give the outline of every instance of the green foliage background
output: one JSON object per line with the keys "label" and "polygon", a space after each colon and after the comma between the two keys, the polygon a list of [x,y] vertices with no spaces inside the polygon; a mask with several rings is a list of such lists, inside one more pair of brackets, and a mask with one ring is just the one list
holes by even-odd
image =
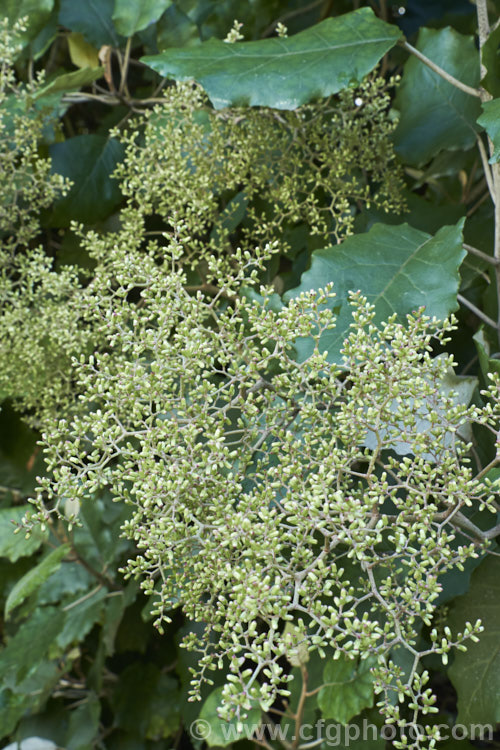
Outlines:
{"label": "green foliage background", "polygon": [[[6,744],[37,736],[67,750],[202,747],[189,725],[200,717],[212,728],[209,745],[228,745],[217,714],[228,669],[225,663],[201,689],[202,702],[188,701],[199,654],[181,647],[183,639],[207,638],[202,625],[176,609],[176,586],[155,610],[136,579],[124,577],[145,537],[130,532],[132,510],[95,479],[94,498],[80,503],[79,455],[74,426],[59,423],[60,416],[89,427],[74,404],[102,396],[78,365],[109,351],[115,336],[119,369],[132,368],[138,351],[128,347],[129,306],[140,311],[142,297],[166,271],[160,260],[175,248],[189,294],[226,295],[217,325],[231,307],[235,289],[221,282],[246,257],[247,273],[274,291],[266,300],[248,285],[235,291],[273,315],[292,340],[295,323],[285,312],[302,296],[333,283],[336,298],[322,298],[321,314],[335,313],[337,328],[324,330],[316,350],[314,330],[298,326],[293,355],[302,364],[316,351],[332,366],[343,363],[342,347],[353,319],[349,293],[357,289],[372,305],[377,326],[394,314],[399,322],[419,308],[441,320],[455,311],[458,324],[448,340],[433,340],[432,355],[454,354],[457,374],[442,374],[441,393],[455,392],[455,408],[485,407],[489,373],[499,373],[500,197],[499,3],[484,1],[491,23],[490,36],[481,35],[482,71],[477,47],[475,7],[467,2],[335,2],[171,0],[36,0],[0,0],[6,23],[0,42],[0,171],[0,356],[0,607],[0,741]],[[459,544],[473,544],[479,555],[443,574],[432,626],[443,637],[481,619],[485,630],[466,652],[449,647],[443,660],[433,652],[423,662],[439,701],[430,723],[500,723],[500,660],[497,532],[499,506],[496,493],[488,512],[479,500],[464,511]],[[281,721],[383,722],[375,707],[371,661],[334,660],[328,648],[324,654],[288,653],[284,670],[295,677]],[[468,433],[475,472],[494,483],[499,477],[495,439],[482,424]],[[73,524],[42,513],[26,539],[21,523],[39,486],[39,501],[53,495],[53,503]],[[479,97],[449,82],[404,48],[403,39],[471,90],[482,89]],[[107,425],[83,433],[97,450],[106,450]],[[255,741],[233,720],[233,743],[243,750]],[[421,651],[432,641],[431,624],[416,625]],[[257,703],[250,708],[250,723],[268,719]],[[410,668],[407,653],[391,654],[403,673]],[[367,739],[362,750],[380,750],[384,741]],[[437,743],[442,748],[471,745],[466,739]],[[245,41],[223,42],[232,27]],[[262,325],[257,350],[272,333]],[[307,683],[310,695],[302,702],[299,685]],[[291,747],[266,738],[265,747]]]}

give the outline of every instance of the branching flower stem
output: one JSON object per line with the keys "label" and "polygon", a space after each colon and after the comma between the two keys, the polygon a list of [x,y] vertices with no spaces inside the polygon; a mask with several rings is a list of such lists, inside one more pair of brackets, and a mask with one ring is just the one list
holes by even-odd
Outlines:
{"label": "branching flower stem", "polygon": [[465,297],[458,293],[457,298],[459,302],[473,312],[482,322],[496,330],[498,326],[497,322],[496,322]]}

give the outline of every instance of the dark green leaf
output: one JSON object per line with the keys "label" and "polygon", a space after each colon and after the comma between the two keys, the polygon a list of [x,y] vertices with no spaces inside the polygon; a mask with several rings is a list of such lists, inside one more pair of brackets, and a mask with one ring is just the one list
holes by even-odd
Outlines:
{"label": "dark green leaf", "polygon": [[50,661],[46,658],[34,666],[20,682],[15,679],[15,675],[11,674],[5,678],[5,684],[16,693],[20,695],[30,695],[33,700],[33,708],[39,707],[49,696],[58,682],[61,676],[61,668],[57,661]]}
{"label": "dark green leaf", "polygon": [[54,5],[53,9],[50,15],[39,32],[31,41],[28,50],[28,55],[37,61],[47,50],[57,37],[58,31],[58,24],[57,20],[58,16],[58,8]]}
{"label": "dark green leaf", "polygon": [[[425,163],[442,150],[449,149],[469,148],[476,142],[475,122],[480,111],[479,99],[458,89],[411,55],[405,66],[403,79],[394,104],[400,112],[400,120],[394,136],[396,150],[407,163],[420,165]],[[477,86],[479,79],[479,61],[473,38],[463,36],[450,28],[440,30],[422,29],[419,35],[417,47],[425,55],[459,80],[471,86]]]}
{"label": "dark green leaf", "polygon": [[90,693],[86,701],[70,714],[69,726],[65,746],[66,750],[86,750],[91,747],[95,747],[95,741],[99,728],[99,721],[101,710],[101,705],[98,697],[94,694]]}
{"label": "dark green leaf", "polygon": [[[462,571],[455,567],[438,577],[438,581],[442,589],[440,594],[436,601],[436,605],[441,605],[450,601],[466,593],[469,589],[471,576],[474,570],[482,563],[484,556],[479,554],[477,558],[470,558],[464,562]],[[458,542],[456,541],[452,543],[454,549],[459,546]]]}
{"label": "dark green leaf", "polygon": [[37,600],[38,604],[47,604],[61,602],[71,596],[72,600],[78,594],[90,590],[95,584],[95,580],[85,568],[79,562],[66,562],[58,570],[51,575],[50,579],[41,586],[37,594]]}
{"label": "dark green leaf", "polygon": [[332,719],[345,725],[365,708],[372,706],[373,702],[373,680],[370,670],[374,663],[369,659],[358,661],[348,659],[342,655],[338,660],[330,659],[325,666],[323,677],[324,685],[318,693],[318,705],[325,719]]}
{"label": "dark green leaf", "polygon": [[467,641],[467,652],[456,651],[454,663],[449,670],[449,674],[458,696],[458,722],[467,726],[473,723],[494,724],[500,721],[500,557],[488,557],[472,575],[470,588],[467,594],[457,599],[452,606],[447,623],[454,633],[462,630],[466,621],[473,623],[480,617],[484,628],[478,643]]}
{"label": "dark green leaf", "polygon": [[14,679],[20,681],[38,664],[43,661],[50,647],[55,641],[63,626],[64,620],[60,610],[54,607],[45,607],[36,610],[26,622],[22,624],[8,641],[6,646],[0,652],[0,680],[4,680],[8,673]]}
{"label": "dark green leaf", "polygon": [[358,82],[372,70],[385,53],[395,45],[401,35],[396,28],[378,19],[371,9],[363,8],[357,11],[326,20],[315,26],[286,39],[270,39],[232,44],[213,39],[193,48],[168,50],[159,55],[142,58],[144,62],[163,76],[182,81],[194,79],[201,84],[217,109],[229,106],[267,106],[279,109],[293,109],[311,100],[330,95]]}
{"label": "dark green leaf", "polygon": [[108,44],[118,46],[119,40],[112,22],[112,16],[114,3],[112,0],[70,0],[60,0],[59,23],[71,30],[82,33],[88,41],[98,48]]}
{"label": "dark green leaf", "polygon": [[7,619],[13,610],[17,607],[52,575],[60,566],[64,557],[70,549],[69,545],[61,545],[48,554],[45,558],[21,578],[11,590],[7,599],[5,607],[5,618]]}
{"label": "dark green leaf", "polygon": [[74,602],[71,602],[66,605],[66,612],[63,622],[63,626],[57,636],[57,643],[59,647],[63,649],[67,648],[70,644],[82,642],[94,625],[102,619],[105,608],[105,600],[109,592],[103,587],[96,586],[85,599],[81,596],[75,598]]}
{"label": "dark green leaf", "polygon": [[50,219],[53,226],[68,226],[72,220],[83,222],[94,223],[108,216],[121,200],[121,193],[117,182],[111,176],[117,164],[123,158],[124,150],[122,145],[113,139],[98,135],[80,135],[69,139],[65,142],[52,145],[50,151],[53,172],[59,173],[70,179],[73,185],[68,195],[57,201],[54,205]]}
{"label": "dark green leaf", "polygon": [[115,0],[113,19],[116,30],[122,35],[126,37],[130,37],[135,33],[144,29],[151,24],[157,21],[165,10],[172,4],[172,0],[143,0],[139,3],[134,0]]}
{"label": "dark green leaf", "polygon": [[[327,283],[333,282],[337,297],[329,304],[339,310],[335,329],[325,332],[321,339],[321,351],[327,350],[329,362],[342,363],[341,348],[348,333],[352,318],[348,297],[349,291],[360,290],[375,307],[377,322],[384,320],[396,313],[402,321],[404,316],[425,305],[427,315],[442,319],[457,307],[456,297],[459,284],[459,266],[465,255],[462,244],[463,219],[457,225],[440,229],[434,237],[404,224],[399,226],[374,225],[369,232],[346,239],[341,245],[314,252],[310,269],[303,274],[300,286],[284,295],[286,301],[308,290],[323,288]],[[303,338],[295,345],[301,361],[311,355],[313,342]]]}
{"label": "dark green leaf", "polygon": [[499,52],[500,38],[500,25],[494,31],[490,33],[489,37],[482,49],[482,62],[487,69],[487,73],[481,81],[483,87],[495,97],[500,97],[500,56]]}
{"label": "dark green leaf", "polygon": [[139,587],[136,581],[130,581],[123,591],[115,592],[108,600],[104,617],[101,637],[103,641],[106,654],[110,655],[114,653],[115,645],[115,638],[126,608],[134,601]]}
{"label": "dark green leaf", "polygon": [[499,98],[483,103],[483,114],[478,118],[477,122],[485,128],[489,137],[492,141],[494,146],[494,152],[490,159],[490,163],[494,163],[500,161],[500,98]]}
{"label": "dark green leaf", "polygon": [[156,26],[157,38],[157,48],[163,50],[169,47],[175,47],[186,46],[200,43],[199,29],[195,22],[176,5],[171,5],[158,21]]}
{"label": "dark green leaf", "polygon": [[426,199],[413,192],[405,191],[404,196],[408,211],[402,214],[401,212],[388,214],[372,205],[369,209],[365,209],[355,218],[355,226],[356,232],[366,231],[378,223],[394,225],[399,225],[403,220],[412,227],[433,235],[444,225],[455,224],[465,213],[464,206],[449,203],[443,204]]}
{"label": "dark green leaf", "polygon": [[112,496],[108,493],[104,493],[100,496],[93,498],[91,502],[83,503],[79,517],[82,522],[82,526],[74,530],[74,539],[75,545],[83,557],[98,568],[107,567],[111,562],[115,561],[129,549],[131,543],[120,535],[121,525],[130,514],[130,508],[121,503],[113,502]]}
{"label": "dark green leaf", "polygon": [[32,510],[31,505],[23,505],[9,508],[4,508],[0,510],[0,557],[6,557],[12,562],[16,561],[21,557],[29,556],[35,552],[47,538],[48,533],[35,529],[27,540],[23,532],[14,533],[16,528],[15,524],[20,523],[28,511]]}

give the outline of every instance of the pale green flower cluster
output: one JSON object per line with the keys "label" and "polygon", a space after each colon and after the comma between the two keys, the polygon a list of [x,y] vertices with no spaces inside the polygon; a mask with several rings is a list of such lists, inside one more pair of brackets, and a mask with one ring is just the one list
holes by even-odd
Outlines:
{"label": "pale green flower cluster", "polygon": [[[434,710],[420,662],[424,655],[439,654],[445,662],[450,649],[480,631],[479,623],[458,634],[431,632],[431,643],[421,650],[419,625],[432,626],[443,574],[479,554],[482,544],[461,535],[468,522],[463,513],[472,504],[495,513],[487,483],[474,473],[463,436],[472,422],[498,430],[498,381],[493,382],[486,408],[462,406],[440,388],[453,359],[430,356],[433,343],[444,343],[453,323],[439,327],[418,311],[403,325],[393,319],[380,326],[373,325],[373,309],[360,294],[352,294],[353,323],[344,347],[344,367],[331,366],[318,348],[301,364],[295,359],[294,344],[300,336],[315,339],[336,323],[325,303],[332,289],[302,295],[282,307],[265,287],[257,295],[249,290],[276,247],[254,254],[236,253],[237,270],[221,278],[217,293],[190,292],[181,262],[185,249],[174,240],[159,267],[154,246],[149,253],[128,253],[128,268],[115,289],[112,303],[101,312],[107,348],[74,364],[80,398],[64,420],[52,419],[43,438],[52,478],[43,480],[38,499],[38,519],[45,524],[55,512],[77,523],[77,508],[103,487],[132,510],[122,532],[137,543],[138,555],[127,563],[126,575],[141,577],[144,591],[152,596],[159,630],[172,608],[181,606],[188,617],[207,625],[203,638],[189,637],[186,646],[200,651],[199,671],[193,683],[193,698],[215,668],[227,670],[221,717],[244,716],[256,700],[266,711],[279,695],[287,695],[288,676],[282,657],[293,663],[302,648],[374,659],[373,672],[385,716],[403,727],[408,720],[400,711],[396,697],[409,698],[414,716]],[[399,650],[411,655],[409,671],[404,674],[392,661]],[[402,439],[409,448],[404,458],[397,453]],[[140,304],[131,300],[130,289],[140,290]],[[430,425],[422,431],[421,406]],[[295,625],[293,639],[285,625]]]}
{"label": "pale green flower cluster", "polygon": [[[431,346],[444,342],[453,323],[440,327],[417,312],[403,325],[394,319],[375,327],[372,307],[358,294],[352,294],[353,324],[345,344],[343,368],[332,366],[318,346],[319,336],[336,322],[325,302],[334,292],[329,288],[297,297],[286,306],[260,280],[277,275],[284,254],[301,251],[296,233],[304,234],[303,252],[351,233],[355,208],[362,203],[393,210],[401,206],[401,176],[394,163],[386,84],[375,78],[337,96],[287,113],[261,109],[212,112],[199,88],[186,84],[170,87],[164,102],[119,136],[126,146],[126,159],[117,171],[127,204],[119,214],[119,228],[106,234],[74,227],[95,268],[83,282],[74,267],[55,272],[48,252],[38,247],[38,213],[66,188],[37,154],[40,120],[26,115],[28,91],[16,86],[8,65],[15,52],[3,33],[0,109],[2,183],[0,187],[1,277],[0,355],[3,359],[0,390],[31,411],[44,429],[43,441],[50,475],[42,479],[31,524],[61,517],[78,524],[78,507],[104,488],[132,510],[122,532],[137,543],[137,556],[128,562],[125,574],[139,577],[152,605],[159,630],[175,606],[206,626],[204,639],[188,638],[186,646],[200,651],[199,671],[193,683],[193,699],[215,668],[227,674],[221,717],[244,716],[256,700],[265,710],[286,690],[290,678],[284,662],[297,663],[305,649],[373,660],[373,673],[385,717],[404,728],[409,719],[396,701],[406,699],[414,717],[434,710],[421,657],[437,653],[445,662],[450,649],[480,631],[477,624],[456,635],[433,628],[442,574],[479,555],[487,537],[475,538],[466,514],[470,504],[494,513],[488,482],[469,460],[468,430],[474,422],[497,434],[499,379],[494,380],[484,407],[465,407],[440,388],[452,359],[431,357]],[[317,345],[307,360],[298,363],[294,347],[300,337],[311,337]],[[396,665],[398,650],[412,657],[406,673]],[[430,643],[422,648],[418,626],[430,628]]]}
{"label": "pale green flower cluster", "polygon": [[339,95],[312,103],[290,112],[261,108],[247,108],[216,111],[210,109],[204,91],[192,84],[178,84],[167,90],[164,103],[146,114],[144,136],[138,137],[139,120],[130,132],[117,134],[127,146],[126,160],[116,170],[130,205],[151,218],[151,226],[160,219],[168,225],[174,215],[187,224],[192,238],[183,245],[188,260],[196,267],[209,253],[229,254],[237,247],[252,250],[256,245],[279,239],[283,250],[296,242],[297,232],[314,237],[318,247],[335,243],[353,232],[354,208],[364,205],[395,211],[402,209],[402,176],[389,138],[396,124],[388,117],[389,99],[387,82],[374,76],[365,80],[358,88],[342,91]]}
{"label": "pale green flower cluster", "polygon": [[0,356],[2,360],[0,371],[0,398],[11,397],[22,402],[24,408],[36,407],[42,409],[64,390],[63,380],[68,377],[70,360],[65,354],[66,344],[72,351],[80,337],[76,323],[64,308],[69,297],[78,286],[75,272],[69,269],[59,273],[53,272],[51,259],[41,246],[39,213],[67,191],[69,185],[61,176],[51,173],[49,160],[39,155],[39,142],[44,124],[42,113],[33,107],[33,96],[43,80],[24,86],[16,82],[13,63],[18,51],[15,41],[16,36],[24,27],[19,23],[10,31],[5,20],[0,25],[0,310]]}
{"label": "pale green flower cluster", "polygon": [[[256,254],[256,247],[279,239],[281,250],[291,258],[302,252],[305,264],[312,248],[341,239],[352,231],[355,207],[365,203],[391,210],[401,206],[401,176],[390,141],[393,124],[387,114],[389,102],[386,82],[377,78],[367,80],[357,89],[301,108],[296,112],[279,112],[267,109],[211,110],[201,89],[188,83],[169,87],[163,104],[138,118],[131,130],[114,134],[126,145],[126,157],[115,173],[128,203],[119,214],[119,230],[103,234],[80,230],[80,245],[97,264],[93,275],[68,266],[55,270],[52,259],[61,238],[40,231],[39,214],[70,187],[60,176],[50,173],[50,161],[37,153],[44,117],[32,104],[41,81],[25,86],[16,83],[13,68],[16,47],[4,23],[1,37],[2,67],[0,85],[0,169],[3,173],[0,188],[0,355],[5,363],[0,373],[0,396],[12,398],[39,425],[41,417],[54,410],[62,411],[72,392],[70,358],[100,347],[99,320],[94,311],[112,302],[114,285],[127,275],[129,250],[156,246],[159,263],[172,228],[182,223],[184,256],[191,268],[189,282],[193,287],[210,288],[239,247]],[[280,291],[279,261],[275,261],[265,271]]]}

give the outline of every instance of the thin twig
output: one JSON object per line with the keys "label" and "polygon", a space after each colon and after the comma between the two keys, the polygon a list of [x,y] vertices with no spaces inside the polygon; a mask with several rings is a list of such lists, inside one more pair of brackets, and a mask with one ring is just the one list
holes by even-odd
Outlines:
{"label": "thin twig", "polygon": [[123,61],[121,67],[121,78],[119,88],[119,95],[129,95],[127,84],[127,78],[130,59],[131,47],[132,41],[132,37],[128,37],[127,41]]}
{"label": "thin twig", "polygon": [[80,555],[74,545],[72,545],[71,553],[72,553],[76,561],[80,564],[95,578],[99,581],[101,585],[112,591],[121,591],[120,586],[115,582],[96,569],[84,558]]}
{"label": "thin twig", "polygon": [[451,522],[452,524],[457,526],[461,529],[468,531],[481,540],[486,541],[493,539],[500,533],[500,524],[498,524],[494,527],[486,531],[480,529],[465,516],[461,512],[457,512]]}
{"label": "thin twig", "polygon": [[480,154],[484,172],[490,194],[494,203],[496,200],[496,193],[494,185],[492,170],[489,165],[488,158],[482,139],[479,134],[477,137],[477,143]]}
{"label": "thin twig", "polygon": [[499,260],[487,254],[476,248],[465,243],[463,243],[463,248],[468,252],[478,257],[491,265],[498,266],[500,262]]}
{"label": "thin twig", "polygon": [[478,481],[484,476],[492,469],[497,466],[500,462],[500,457],[497,456],[488,464],[475,476],[475,480]]}
{"label": "thin twig", "polygon": [[[478,22],[479,50],[480,48],[480,63],[481,79],[486,75],[487,70],[483,63],[482,56],[482,49],[488,38],[490,33],[490,28],[488,16],[487,4],[486,0],[476,0],[476,10]],[[491,99],[491,94],[487,96]]]}
{"label": "thin twig", "polygon": [[441,77],[449,83],[468,94],[480,98],[482,93],[477,89],[471,87],[457,79],[428,58],[406,41],[401,42],[402,46]]}
{"label": "thin twig", "polygon": [[301,730],[307,694],[308,674],[306,667],[302,663],[300,667],[302,682],[302,686],[295,718],[295,739],[292,744],[292,748],[297,748],[301,737]]}
{"label": "thin twig", "polygon": [[470,218],[487,199],[491,197],[489,190],[486,190],[480,198],[476,202],[467,212],[466,217]]}
{"label": "thin twig", "polygon": [[471,302],[464,297],[460,293],[457,296],[458,301],[465,306],[470,310],[480,319],[486,324],[490,326],[495,330],[497,330],[497,323],[484,313]]}
{"label": "thin twig", "polygon": [[90,598],[103,588],[103,584],[99,584],[99,585],[81,597],[67,605],[68,606],[63,607],[63,611],[65,612],[82,603]]}

